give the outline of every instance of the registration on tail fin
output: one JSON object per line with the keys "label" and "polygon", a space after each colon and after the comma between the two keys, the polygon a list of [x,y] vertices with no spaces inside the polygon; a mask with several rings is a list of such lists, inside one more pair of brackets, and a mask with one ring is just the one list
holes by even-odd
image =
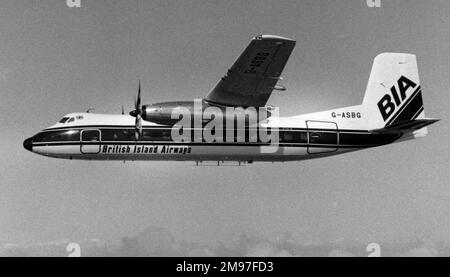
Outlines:
{"label": "registration on tail fin", "polygon": [[363,103],[363,108],[367,116],[367,123],[369,130],[378,131],[388,131],[417,132],[417,134],[426,135],[426,126],[438,121],[434,119],[426,119],[425,117],[421,86],[418,71],[416,56],[412,54],[394,53],[384,53],[379,55],[375,58],[366,91]]}

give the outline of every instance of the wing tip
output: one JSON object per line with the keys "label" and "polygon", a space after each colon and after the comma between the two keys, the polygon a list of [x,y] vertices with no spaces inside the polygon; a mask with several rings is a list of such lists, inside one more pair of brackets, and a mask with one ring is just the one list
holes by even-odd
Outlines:
{"label": "wing tip", "polygon": [[291,41],[295,42],[296,41],[292,39],[276,35],[263,34],[256,36],[252,39],[255,40],[278,40]]}

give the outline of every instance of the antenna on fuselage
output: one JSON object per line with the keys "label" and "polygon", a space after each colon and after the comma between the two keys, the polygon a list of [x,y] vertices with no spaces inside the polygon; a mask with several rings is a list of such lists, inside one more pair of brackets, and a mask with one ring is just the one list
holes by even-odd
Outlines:
{"label": "antenna on fuselage", "polygon": [[122,109],[121,112],[123,116],[125,114],[124,109],[123,103],[122,105]]}

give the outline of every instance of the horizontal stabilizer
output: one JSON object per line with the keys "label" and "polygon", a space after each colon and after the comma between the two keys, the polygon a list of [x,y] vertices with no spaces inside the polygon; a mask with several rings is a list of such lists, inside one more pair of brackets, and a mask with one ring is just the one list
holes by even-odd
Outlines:
{"label": "horizontal stabilizer", "polygon": [[384,128],[380,129],[372,130],[372,132],[386,133],[387,132],[406,132],[418,130],[439,121],[441,119],[414,119],[416,120],[411,120],[402,122],[392,125],[390,125]]}

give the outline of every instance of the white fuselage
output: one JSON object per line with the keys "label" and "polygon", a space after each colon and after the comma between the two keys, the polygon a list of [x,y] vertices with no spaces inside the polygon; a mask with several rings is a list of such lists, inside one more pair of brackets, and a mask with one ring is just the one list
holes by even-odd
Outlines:
{"label": "white fuselage", "polygon": [[402,134],[382,134],[372,133],[364,129],[365,124],[364,115],[358,106],[306,115],[281,118],[270,118],[266,122],[258,124],[258,128],[270,128],[278,131],[278,139],[269,143],[263,143],[258,140],[252,141],[240,138],[233,141],[208,142],[203,140],[183,141],[173,141],[170,135],[171,127],[143,121],[143,135],[139,140],[134,139],[134,118],[128,115],[115,115],[84,113],[76,113],[65,116],[75,119],[68,123],[58,123],[44,130],[28,140],[26,148],[32,152],[50,157],[69,159],[104,160],[141,160],[212,161],[237,161],[242,162],[265,161],[290,161],[316,158],[344,153],[391,143],[399,139]]}

